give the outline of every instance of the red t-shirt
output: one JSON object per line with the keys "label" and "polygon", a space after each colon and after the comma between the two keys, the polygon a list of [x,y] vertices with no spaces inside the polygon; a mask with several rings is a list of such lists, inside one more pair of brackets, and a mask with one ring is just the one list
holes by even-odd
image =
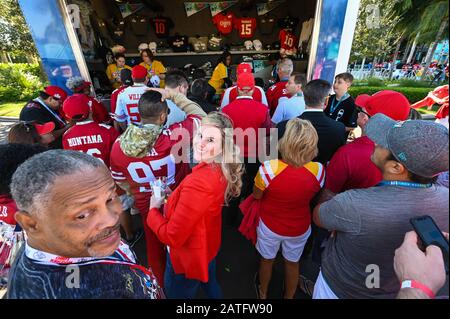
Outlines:
{"label": "red t-shirt", "polygon": [[352,189],[367,188],[372,187],[379,183],[382,179],[382,173],[371,160],[371,156],[374,150],[375,146],[374,142],[367,137],[363,136],[348,144],[339,148],[332,158],[327,167],[327,171],[326,188],[335,193],[340,193]]}
{"label": "red t-shirt", "polygon": [[281,47],[282,48],[286,50],[292,50],[297,48],[298,46],[298,37],[293,34],[290,32],[285,30],[281,30],[279,34],[279,38]]}
{"label": "red t-shirt", "polygon": [[79,122],[64,133],[62,142],[64,149],[69,150],[80,151],[88,154],[100,159],[109,167],[111,149],[113,144],[119,135],[119,133],[113,128],[105,124],[101,124],[91,121],[82,121],[84,122]]}
{"label": "red t-shirt", "polygon": [[216,26],[218,30],[221,34],[226,35],[231,33],[233,29],[233,25],[234,15],[230,13],[226,15],[220,13],[213,17],[213,22]]}
{"label": "red t-shirt", "polygon": [[15,214],[18,210],[15,201],[8,195],[0,195],[0,223],[4,223],[9,225],[14,226],[16,225],[16,221],[14,217]]}
{"label": "red t-shirt", "polygon": [[117,100],[118,96],[127,86],[122,86],[112,92],[110,100],[110,113],[113,114],[115,113],[116,108],[117,104]]}
{"label": "red t-shirt", "polygon": [[257,26],[257,22],[255,18],[238,18],[236,19],[235,20],[235,29],[237,29],[239,34],[240,38],[245,39],[253,38]]}
{"label": "red t-shirt", "polygon": [[[176,155],[177,147],[173,147],[182,141],[182,137],[176,132],[182,128],[192,137],[195,128],[200,125],[200,118],[196,116],[190,115],[182,122],[174,124],[167,129],[163,131],[156,141],[153,148],[146,156],[139,158],[127,156],[121,148],[119,140],[114,143],[111,153],[111,163],[110,165],[113,178],[117,182],[127,182],[135,199],[135,206],[143,215],[148,212],[151,193],[150,183],[159,177],[167,177],[167,183],[174,190],[185,176],[190,173],[190,167],[188,161],[176,161]],[[183,143],[187,142],[184,139]]]}
{"label": "red t-shirt", "polygon": [[245,97],[243,98],[238,98],[233,102],[223,108],[222,112],[228,115],[232,119],[234,128],[235,129],[239,128],[243,130],[252,129],[249,131],[254,132],[255,141],[235,135],[235,142],[240,147],[241,155],[246,158],[256,158],[258,154],[258,128],[271,128],[271,123],[267,107],[263,104],[254,100],[250,97]]}
{"label": "red t-shirt", "polygon": [[279,99],[282,97],[288,97],[288,93],[286,89],[286,87],[287,81],[280,81],[270,87],[266,93],[267,98],[269,105],[270,113],[271,117],[274,113],[278,105]]}
{"label": "red t-shirt", "polygon": [[260,218],[269,229],[279,235],[293,237],[299,236],[305,233],[311,225],[311,217],[310,202],[320,190],[324,183],[325,175],[325,170],[322,164],[315,162],[311,162],[300,168],[295,168],[280,160],[272,160],[263,163],[260,168],[255,178],[255,186],[264,192],[261,202],[260,211]]}

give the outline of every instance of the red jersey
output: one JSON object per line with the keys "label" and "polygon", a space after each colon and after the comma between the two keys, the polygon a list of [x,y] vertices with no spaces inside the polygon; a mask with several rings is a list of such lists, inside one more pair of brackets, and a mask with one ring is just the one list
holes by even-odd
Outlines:
{"label": "red jersey", "polygon": [[233,29],[233,23],[234,17],[233,13],[230,13],[226,15],[220,13],[213,17],[213,22],[216,26],[218,30],[222,35],[226,35],[231,33]]}
{"label": "red jersey", "polygon": [[239,19],[235,19],[235,29],[237,29],[240,37],[243,39],[246,39],[253,38],[257,25],[256,19],[254,18],[237,18]]}
{"label": "red jersey", "polygon": [[101,124],[91,121],[83,121],[76,124],[64,133],[62,142],[64,150],[69,150],[80,151],[100,159],[109,167],[111,149],[114,142],[120,134],[113,128],[105,124]]}
{"label": "red jersey", "polygon": [[115,113],[117,102],[118,95],[126,88],[128,87],[126,86],[122,86],[112,92],[110,100],[110,113],[113,114]]}
{"label": "red jersey", "polygon": [[101,123],[108,123],[112,120],[105,106],[100,102],[94,98],[89,96],[88,97],[89,101],[88,103],[90,107],[91,108],[93,121],[100,124]]}
{"label": "red jersey", "polygon": [[17,225],[14,216],[18,209],[17,208],[15,201],[8,195],[0,195],[0,224],[4,223],[13,226]]}
{"label": "red jersey", "polygon": [[244,131],[243,134],[246,134],[245,130],[249,129],[253,130],[254,134],[255,140],[245,138],[242,136],[235,135],[235,143],[240,147],[241,155],[245,158],[256,158],[258,155],[258,140],[259,128],[271,128],[271,123],[267,107],[261,103],[253,100],[251,97],[238,97],[236,100],[223,108],[222,112],[227,115],[232,119],[234,129],[240,128]]}
{"label": "red jersey", "polygon": [[269,105],[270,111],[270,112],[271,117],[274,113],[278,105],[279,99],[283,97],[289,97],[288,93],[286,88],[287,80],[286,81],[282,81],[278,82],[269,88],[266,94]]}
{"label": "red jersey", "polygon": [[382,180],[382,173],[371,160],[371,156],[375,148],[375,143],[366,136],[363,136],[346,145],[339,148],[330,161],[327,168],[327,177],[325,185],[328,189],[335,193],[340,193],[352,189],[356,189],[373,187]]}
{"label": "red jersey", "polygon": [[297,48],[298,46],[298,37],[293,34],[290,32],[285,30],[281,30],[279,34],[279,38],[281,46],[281,48],[285,49],[286,50],[293,50]]}
{"label": "red jersey", "polygon": [[116,182],[127,182],[135,199],[135,206],[143,215],[148,212],[151,193],[150,183],[160,177],[167,177],[167,183],[174,190],[185,176],[190,173],[190,167],[188,161],[177,161],[175,157],[179,147],[173,147],[177,144],[182,145],[180,141],[187,142],[178,132],[183,129],[190,134],[191,139],[194,133],[194,129],[200,125],[200,118],[196,116],[190,115],[183,122],[177,123],[164,130],[155,142],[153,147],[146,156],[140,158],[127,156],[123,151],[118,140],[114,143],[111,153],[111,168],[112,176]]}

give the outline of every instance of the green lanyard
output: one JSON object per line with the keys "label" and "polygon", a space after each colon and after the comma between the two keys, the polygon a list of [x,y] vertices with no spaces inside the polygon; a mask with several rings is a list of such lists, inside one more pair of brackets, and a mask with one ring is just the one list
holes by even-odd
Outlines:
{"label": "green lanyard", "polygon": [[[338,102],[336,98],[336,96],[334,96],[332,101],[331,103],[330,110],[330,114],[331,116],[340,104],[343,101],[347,99],[350,95],[347,93],[345,93],[343,97]],[[337,104],[334,103],[337,101],[337,103]]]}

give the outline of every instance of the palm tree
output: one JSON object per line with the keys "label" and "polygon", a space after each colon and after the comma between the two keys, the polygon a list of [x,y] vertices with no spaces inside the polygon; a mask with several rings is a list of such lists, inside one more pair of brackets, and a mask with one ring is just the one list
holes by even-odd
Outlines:
{"label": "palm tree", "polygon": [[[422,77],[424,79],[439,41],[446,37],[448,38],[448,32],[447,28],[449,15],[449,11],[448,0],[400,0],[393,6],[392,15],[401,17],[397,26],[397,28],[410,39],[414,38],[418,41],[420,41],[433,44],[426,60],[426,65]],[[419,13],[419,18],[416,14]]]}

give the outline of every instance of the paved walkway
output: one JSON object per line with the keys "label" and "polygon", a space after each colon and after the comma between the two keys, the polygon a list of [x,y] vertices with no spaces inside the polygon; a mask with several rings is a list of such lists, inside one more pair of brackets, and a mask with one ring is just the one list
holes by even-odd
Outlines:
{"label": "paved walkway", "polygon": [[9,130],[13,124],[14,125],[18,120],[19,119],[13,118],[0,117],[0,144],[2,143],[6,143],[7,141],[7,137]]}

